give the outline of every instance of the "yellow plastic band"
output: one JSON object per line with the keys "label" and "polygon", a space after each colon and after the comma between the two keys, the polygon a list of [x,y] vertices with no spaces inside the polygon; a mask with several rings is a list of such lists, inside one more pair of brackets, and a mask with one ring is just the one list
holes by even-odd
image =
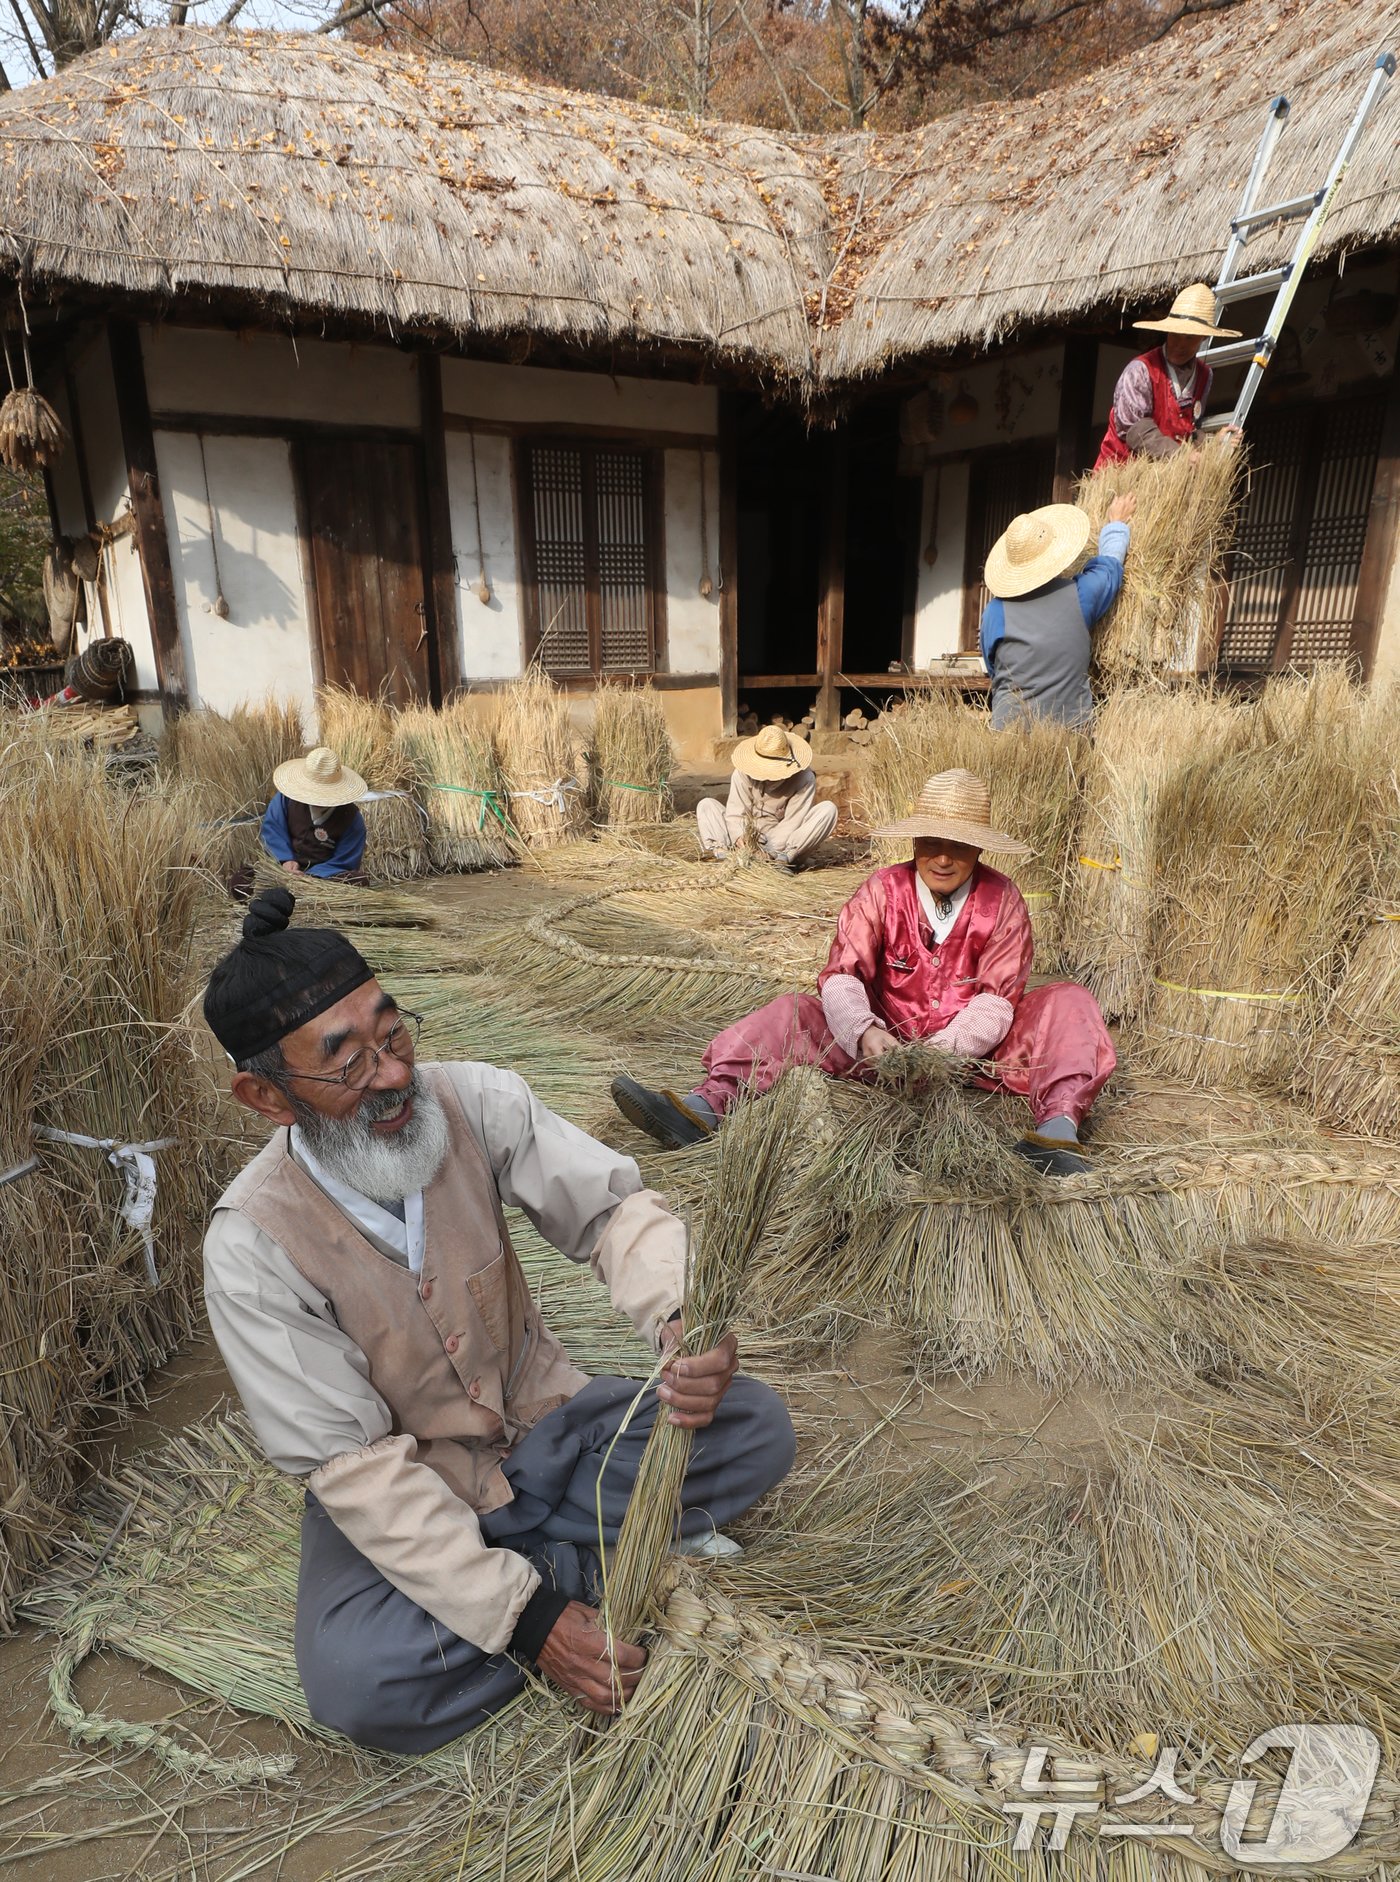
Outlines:
{"label": "yellow plastic band", "polygon": [[1163,980],[1154,976],[1155,984],[1162,988],[1206,998],[1215,998],[1248,1003],[1278,1002],[1297,1003],[1302,996],[1281,992],[1247,993],[1215,989],[1191,987]]}
{"label": "yellow plastic band", "polygon": [[1121,856],[1117,856],[1111,863],[1101,861],[1092,857],[1081,855],[1078,860],[1082,866],[1109,871],[1121,870],[1122,866]]}
{"label": "yellow plastic band", "polygon": [[1022,891],[1023,900],[1027,902],[1040,899],[1055,899],[1055,891]]}
{"label": "yellow plastic band", "polygon": [[1374,918],[1382,922],[1400,923],[1400,913],[1381,913]]}

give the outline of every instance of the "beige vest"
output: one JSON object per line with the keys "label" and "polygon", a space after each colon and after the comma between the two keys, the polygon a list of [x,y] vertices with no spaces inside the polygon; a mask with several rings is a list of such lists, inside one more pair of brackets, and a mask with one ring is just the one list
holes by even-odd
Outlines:
{"label": "beige vest", "polygon": [[523,1433],[588,1383],[541,1320],[508,1234],[493,1175],[449,1078],[437,1066],[421,1065],[420,1074],[445,1106],[451,1143],[441,1171],[424,1193],[424,1260],[419,1277],[377,1249],[290,1156],[288,1132],[282,1129],[237,1178],[215,1206],[239,1211],[277,1242],[300,1272],[324,1295],[340,1328],[365,1354],[372,1386],[390,1409],[394,1431],[417,1438],[417,1455],[480,1513],[509,1502],[512,1494],[499,1464]]}

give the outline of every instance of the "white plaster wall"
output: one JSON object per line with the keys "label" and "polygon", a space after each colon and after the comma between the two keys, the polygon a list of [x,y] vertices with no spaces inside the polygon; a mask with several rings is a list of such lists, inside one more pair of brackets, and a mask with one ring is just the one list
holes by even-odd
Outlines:
{"label": "white plaster wall", "polygon": [[[460,668],[464,681],[510,678],[523,670],[524,625],[514,507],[510,440],[498,434],[449,431],[446,436],[446,461],[457,598]],[[492,591],[490,602],[483,604],[477,592],[483,551],[486,574]],[[478,547],[477,501],[474,497],[472,456],[473,434],[475,443],[475,490],[479,494],[481,551]]]}
{"label": "white plaster wall", "polygon": [[[112,366],[105,334],[98,334],[73,362],[73,381],[84,434],[84,445],[96,521],[114,524],[129,513],[129,488],[115,395]],[[106,552],[108,611],[112,633],[128,640],[133,649],[138,690],[156,690],[157,682],[153,646],[136,538],[133,532],[116,540]],[[94,599],[88,617],[100,627],[101,615]]]}
{"label": "white plaster wall", "polygon": [[[719,572],[719,481],[717,449],[668,449],[664,454],[665,574],[669,672],[680,674],[718,673],[721,659]],[[706,598],[698,592],[702,574],[707,568],[713,592]],[[702,460],[704,512],[702,529]]]}
{"label": "white plaster wall", "polygon": [[[202,461],[198,435],[157,430],[155,439],[191,702],[220,710],[268,694],[297,699],[310,723],[313,686],[308,609],[295,526],[295,495],[289,445],[283,440],[205,435]],[[227,619],[214,611],[220,591],[228,607]]]}
{"label": "white plaster wall", "polygon": [[[913,664],[920,669],[936,658],[959,651],[960,644],[969,480],[969,464],[956,460],[932,464],[925,470],[914,631]],[[925,556],[931,539],[937,551],[931,567]]]}
{"label": "white plaster wall", "polygon": [[715,388],[565,370],[510,366],[478,361],[444,359],[442,363],[443,404],[445,412],[492,422],[612,427],[716,436],[718,428],[718,394]]}
{"label": "white plaster wall", "polygon": [[357,345],[298,339],[270,334],[162,325],[141,328],[149,400],[153,413],[191,413],[417,430],[420,426],[417,357],[388,345]]}
{"label": "white plaster wall", "polygon": [[[1059,344],[1036,351],[975,365],[959,373],[935,373],[930,385],[943,406],[942,418],[934,440],[925,447],[930,457],[1053,436],[1057,429],[1063,349]],[[961,393],[970,394],[977,404],[977,414],[967,422],[954,422],[949,411]]]}

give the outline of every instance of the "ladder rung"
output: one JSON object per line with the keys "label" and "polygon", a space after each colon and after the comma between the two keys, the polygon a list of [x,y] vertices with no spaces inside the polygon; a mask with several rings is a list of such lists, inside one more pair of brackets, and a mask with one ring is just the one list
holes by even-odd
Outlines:
{"label": "ladder rung", "polygon": [[1213,368],[1219,368],[1241,363],[1253,359],[1257,351],[1264,346],[1263,335],[1255,338],[1231,343],[1223,346],[1204,349],[1196,357]]}
{"label": "ladder rung", "polygon": [[1278,268],[1239,278],[1215,287],[1214,292],[1218,303],[1226,304],[1258,294],[1275,290],[1290,278],[1292,271],[1292,262]]}
{"label": "ladder rung", "polygon": [[1295,219],[1309,213],[1322,202],[1326,190],[1319,190],[1310,194],[1248,212],[1233,219],[1231,225],[1232,232],[1236,233],[1279,220]]}

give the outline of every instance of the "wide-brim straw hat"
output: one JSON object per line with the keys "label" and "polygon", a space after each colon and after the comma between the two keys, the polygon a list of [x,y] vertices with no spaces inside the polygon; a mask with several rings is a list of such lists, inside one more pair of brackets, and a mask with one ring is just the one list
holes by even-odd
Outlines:
{"label": "wide-brim straw hat", "polygon": [[1167,315],[1155,320],[1139,320],[1132,323],[1137,329],[1189,335],[1200,338],[1240,338],[1240,331],[1216,326],[1215,297],[1213,290],[1204,283],[1194,283],[1183,289],[1176,297]]}
{"label": "wide-brim straw hat", "polygon": [[909,818],[878,829],[873,834],[879,838],[916,837],[941,838],[1003,853],[1026,856],[1033,853],[1027,845],[992,826],[989,788],[979,776],[965,769],[951,769],[926,780]]}
{"label": "wide-brim straw hat", "polygon": [[808,768],[812,757],[812,745],[794,733],[788,732],[779,726],[769,725],[754,736],[741,741],[734,747],[731,762],[734,767],[755,780],[772,781],[791,777]]}
{"label": "wide-brim straw hat", "polygon": [[313,749],[300,758],[285,761],[274,769],[273,780],[277,790],[293,802],[329,809],[359,802],[368,795],[369,787],[364,779],[342,762],[338,754],[331,748],[322,746]]}
{"label": "wide-brim straw hat", "polygon": [[990,550],[983,578],[990,593],[997,598],[1010,599],[1025,595],[1066,573],[1079,560],[1089,539],[1091,525],[1088,513],[1073,504],[1052,504],[1016,517]]}

